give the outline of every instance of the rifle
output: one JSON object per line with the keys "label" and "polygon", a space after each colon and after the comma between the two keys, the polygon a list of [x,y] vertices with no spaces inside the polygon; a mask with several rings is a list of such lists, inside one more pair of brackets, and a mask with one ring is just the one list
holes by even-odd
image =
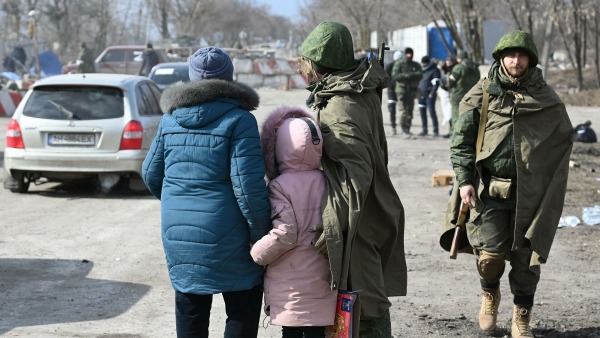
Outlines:
{"label": "rifle", "polygon": [[386,47],[386,43],[384,40],[381,44],[380,48],[378,50],[378,61],[381,67],[384,67],[384,61],[385,51],[390,49],[387,45]]}
{"label": "rifle", "polygon": [[[377,60],[381,67],[384,68],[384,63],[385,51],[391,49],[387,46],[385,41],[383,41],[380,47],[377,52],[378,56],[377,54],[378,59]],[[377,89],[378,97],[379,95],[381,101],[383,101],[383,87],[379,87]]]}
{"label": "rifle", "polygon": [[450,253],[450,259],[456,259],[459,246],[460,248],[460,240],[462,232],[465,231],[466,216],[469,210],[469,206],[461,201],[460,209],[456,224],[454,235],[451,246]]}

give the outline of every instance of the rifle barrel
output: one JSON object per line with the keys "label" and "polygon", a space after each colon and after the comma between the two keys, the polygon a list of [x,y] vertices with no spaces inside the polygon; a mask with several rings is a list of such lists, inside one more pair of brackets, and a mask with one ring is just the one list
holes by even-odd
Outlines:
{"label": "rifle barrel", "polygon": [[378,51],[378,58],[379,64],[383,67],[384,67],[384,63],[385,51],[391,49],[387,46],[385,41],[383,41]]}

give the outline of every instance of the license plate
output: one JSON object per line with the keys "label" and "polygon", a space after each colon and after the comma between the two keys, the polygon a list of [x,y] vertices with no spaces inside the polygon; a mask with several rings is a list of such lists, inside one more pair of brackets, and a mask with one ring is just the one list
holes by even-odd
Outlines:
{"label": "license plate", "polygon": [[52,133],[54,134],[49,134],[48,139],[48,144],[51,145],[95,145],[95,135],[91,133],[82,134],[80,133],[68,133],[62,134]]}

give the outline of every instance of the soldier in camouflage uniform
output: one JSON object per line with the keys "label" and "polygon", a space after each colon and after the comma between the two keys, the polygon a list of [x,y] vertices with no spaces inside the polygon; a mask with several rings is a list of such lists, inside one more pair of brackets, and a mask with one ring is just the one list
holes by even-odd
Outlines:
{"label": "soldier in camouflage uniform", "polygon": [[88,48],[85,42],[81,42],[80,49],[77,59],[78,66],[77,67],[77,73],[95,73],[95,61],[91,49]]}
{"label": "soldier in camouflage uniform", "polygon": [[[562,211],[569,170],[568,164],[572,145],[572,126],[563,103],[552,88],[545,83],[538,65],[538,51],[530,35],[521,31],[508,32],[501,38],[492,54],[495,60],[490,69],[487,79],[479,81],[462,99],[454,129],[451,148],[451,158],[460,194],[460,201],[471,207],[467,231],[469,242],[478,256],[477,264],[482,290],[482,301],[479,316],[480,328],[487,333],[494,333],[500,301],[500,281],[505,269],[505,259],[511,263],[511,269],[508,278],[513,298],[513,314],[511,330],[512,338],[533,337],[529,324],[537,285],[540,279],[540,263],[546,263]],[[490,95],[481,149],[476,149],[480,116],[485,91]],[[456,207],[450,209],[456,218]]]}
{"label": "soldier in camouflage uniform", "polygon": [[459,104],[463,97],[480,79],[480,72],[477,64],[472,61],[468,58],[468,52],[462,51],[457,54],[457,60],[458,64],[453,67],[448,78],[448,87],[451,91],[451,101],[452,109],[451,130],[458,116]]}
{"label": "soldier in camouflage uniform", "polygon": [[405,138],[409,138],[413,135],[410,133],[410,129],[412,122],[413,112],[415,99],[417,95],[419,82],[423,75],[421,65],[413,60],[413,49],[409,47],[405,49],[405,57],[395,62],[392,71],[392,81],[396,84],[395,87],[397,97],[401,104],[400,107],[401,117],[400,125],[402,129],[402,133]]}
{"label": "soldier in camouflage uniform", "polygon": [[382,103],[378,92],[389,85],[389,76],[374,58],[354,60],[353,39],[347,27],[337,22],[321,22],[309,35],[302,44],[298,70],[310,81],[310,94],[307,104],[316,111],[316,117],[322,132],[323,146],[322,169],[327,179],[327,187],[322,205],[323,223],[315,227],[315,231],[324,230],[314,246],[328,257],[331,273],[331,288],[358,291],[361,299],[361,312],[359,333],[361,338],[391,338],[390,297],[406,296],[407,270],[404,252],[404,209],[387,171],[387,141],[383,124]]}

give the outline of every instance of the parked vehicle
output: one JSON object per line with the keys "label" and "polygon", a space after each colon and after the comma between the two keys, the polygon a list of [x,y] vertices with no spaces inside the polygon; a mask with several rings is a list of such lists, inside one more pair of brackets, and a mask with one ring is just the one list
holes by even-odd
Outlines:
{"label": "parked vehicle", "polygon": [[[126,45],[124,46],[109,46],[99,55],[95,61],[96,65],[96,71],[100,73],[109,73],[130,74],[137,75],[142,65],[142,54],[145,48],[143,45]],[[159,57],[159,63],[168,62],[169,60],[168,56],[164,49],[154,48]]]}
{"label": "parked vehicle", "polygon": [[66,74],[45,78],[38,81],[29,89],[7,126],[4,160],[4,187],[14,192],[26,193],[31,183],[60,182],[85,178],[95,178],[103,191],[107,192],[120,181],[131,184],[130,179],[140,180],[142,163],[157,131],[162,115],[159,105],[161,92],[153,81],[141,76],[114,74]]}
{"label": "parked vehicle", "polygon": [[176,82],[190,82],[188,69],[189,67],[187,62],[171,62],[169,63],[161,63],[153,67],[148,76],[152,80],[158,85],[159,89],[163,90],[170,85]]}
{"label": "parked vehicle", "polygon": [[[96,73],[112,73],[137,75],[142,65],[142,53],[146,47],[143,45],[119,45],[115,46],[110,46],[100,53],[95,62]],[[169,62],[170,60],[165,50],[161,48],[154,48],[159,57],[159,63]],[[67,74],[68,73],[76,72],[77,64],[68,64],[63,67],[63,73]]]}

